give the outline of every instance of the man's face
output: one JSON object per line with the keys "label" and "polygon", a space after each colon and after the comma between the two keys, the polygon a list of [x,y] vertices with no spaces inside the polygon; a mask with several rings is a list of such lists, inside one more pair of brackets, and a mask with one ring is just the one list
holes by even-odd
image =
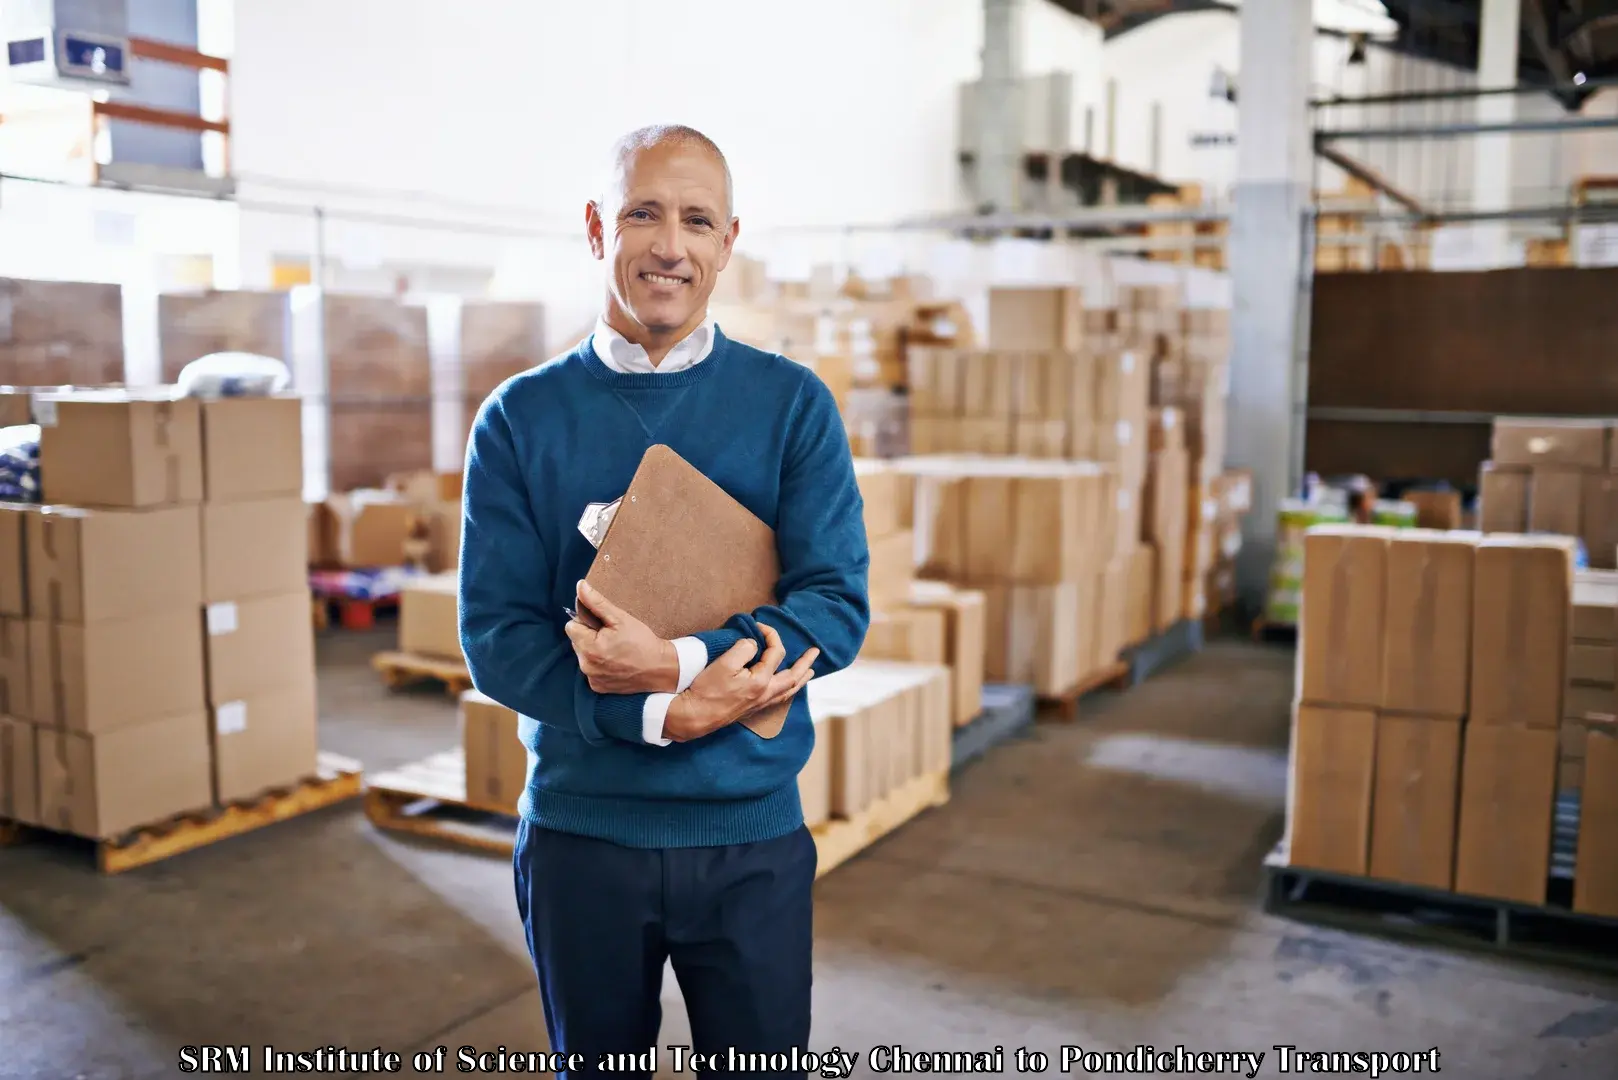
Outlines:
{"label": "man's face", "polygon": [[720,270],[726,266],[739,228],[729,217],[724,169],[717,159],[702,148],[666,142],[634,153],[625,163],[617,190],[609,192],[604,203],[587,208],[587,231],[594,257],[610,261],[610,301],[632,322],[655,334],[690,328],[700,321]]}

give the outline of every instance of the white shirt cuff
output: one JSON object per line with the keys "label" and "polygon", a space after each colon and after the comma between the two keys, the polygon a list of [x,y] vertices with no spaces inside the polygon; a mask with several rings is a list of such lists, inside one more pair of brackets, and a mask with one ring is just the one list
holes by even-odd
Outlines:
{"label": "white shirt cuff", "polygon": [[708,665],[707,647],[699,638],[692,636],[675,639],[673,643],[677,650],[680,671],[677,692],[684,692]]}
{"label": "white shirt cuff", "polygon": [[672,741],[662,736],[667,710],[675,695],[664,693],[653,693],[648,695],[643,707],[643,741],[650,745],[669,746]]}

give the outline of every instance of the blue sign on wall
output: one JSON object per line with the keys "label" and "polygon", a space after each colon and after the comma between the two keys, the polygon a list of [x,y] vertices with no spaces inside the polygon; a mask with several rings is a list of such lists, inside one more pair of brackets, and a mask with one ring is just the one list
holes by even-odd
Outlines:
{"label": "blue sign on wall", "polygon": [[123,46],[67,32],[61,39],[63,73],[70,72],[77,75],[122,80],[126,75],[126,53]]}

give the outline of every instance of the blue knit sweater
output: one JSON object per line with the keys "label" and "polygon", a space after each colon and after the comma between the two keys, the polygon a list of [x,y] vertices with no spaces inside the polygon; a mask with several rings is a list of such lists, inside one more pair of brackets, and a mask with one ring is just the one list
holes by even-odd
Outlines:
{"label": "blue knit sweater", "polygon": [[529,777],[518,811],[539,826],[643,848],[726,845],[784,836],[803,823],[796,780],[814,745],[806,692],[796,696],[782,732],[766,741],[737,723],[692,742],[655,746],[642,741],[643,695],[597,695],[589,687],[562,626],[596,551],[575,527],[585,507],[622,496],[649,445],[665,443],[775,529],[782,571],[775,605],[737,614],[701,636],[711,662],[746,635],[762,642],[755,618],[778,630],[791,663],[810,647],[818,647],[817,676],[841,669],[853,661],[868,631],[868,550],[850,446],[829,388],[808,368],[717,335],[706,360],[681,372],[623,374],[604,365],[587,339],[571,352],[508,380],[483,404],[471,433],[466,465],[459,581],[460,636],[473,682],[480,691],[520,714],[520,737],[530,752]]}

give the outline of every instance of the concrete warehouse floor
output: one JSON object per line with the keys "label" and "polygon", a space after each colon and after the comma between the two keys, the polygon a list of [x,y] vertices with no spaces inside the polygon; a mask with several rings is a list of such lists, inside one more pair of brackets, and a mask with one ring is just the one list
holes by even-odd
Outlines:
{"label": "concrete warehouse floor", "polygon": [[[1202,654],[1125,695],[1099,697],[1079,726],[1047,726],[993,753],[958,776],[952,800],[822,880],[818,887],[815,1049],[901,1043],[909,1049],[1126,1048],[1142,1043],[1212,1050],[1268,1050],[1277,1042],[1319,1049],[1440,1050],[1447,1075],[1474,1078],[1618,1078],[1618,982],[1309,928],[1259,913],[1260,860],[1281,833],[1291,653],[1237,642],[1215,642]],[[542,1018],[514,910],[507,861],[379,835],[353,803],[111,879],[94,874],[83,850],[48,841],[0,853],[0,1076],[142,1078],[175,1075],[178,1046],[209,1042],[307,1048],[543,1047]],[[331,634],[321,641],[324,744],[381,770],[453,745],[455,713],[442,693],[387,694],[365,662],[389,637]],[[683,1042],[687,1025],[671,978],[662,1043]],[[1278,1075],[1272,1050],[1260,1075]]]}

